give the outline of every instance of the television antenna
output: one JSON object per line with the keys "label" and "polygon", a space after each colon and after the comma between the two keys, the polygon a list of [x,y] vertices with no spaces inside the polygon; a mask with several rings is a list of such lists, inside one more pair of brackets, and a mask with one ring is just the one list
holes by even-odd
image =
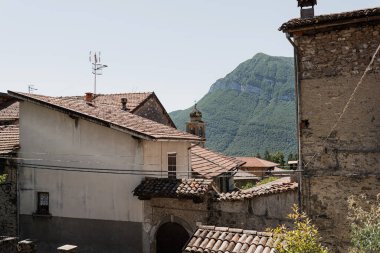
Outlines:
{"label": "television antenna", "polygon": [[34,85],[28,85],[28,93],[32,93],[37,90],[39,89],[35,88],[34,89]]}
{"label": "television antenna", "polygon": [[90,51],[89,56],[89,61],[91,62],[92,66],[92,73],[94,76],[94,94],[96,94],[96,76],[98,75],[102,75],[102,69],[108,67],[107,65],[101,64],[101,52]]}

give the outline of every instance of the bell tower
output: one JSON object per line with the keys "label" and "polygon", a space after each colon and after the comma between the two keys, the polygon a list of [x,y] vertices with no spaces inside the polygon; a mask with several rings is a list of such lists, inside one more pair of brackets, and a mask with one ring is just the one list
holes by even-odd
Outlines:
{"label": "bell tower", "polygon": [[206,140],[205,136],[205,124],[202,119],[202,114],[197,108],[197,104],[195,104],[190,114],[190,121],[186,123],[186,132],[193,134],[199,137],[204,141]]}

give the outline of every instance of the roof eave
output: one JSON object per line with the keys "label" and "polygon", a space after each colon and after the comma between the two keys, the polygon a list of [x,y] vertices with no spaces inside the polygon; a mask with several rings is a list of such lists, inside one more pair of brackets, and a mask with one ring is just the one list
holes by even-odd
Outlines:
{"label": "roof eave", "polygon": [[279,30],[292,36],[297,33],[300,33],[308,31],[316,31],[322,29],[326,29],[335,27],[360,23],[366,23],[376,21],[380,21],[380,16],[371,16],[367,17],[357,18],[346,20],[338,20],[327,22],[323,22],[320,24],[317,23],[300,25],[288,28],[284,27],[280,27]]}
{"label": "roof eave", "polygon": [[99,119],[95,117],[88,115],[69,109],[65,108],[49,103],[20,94],[15,92],[9,91],[8,90],[8,94],[13,97],[23,101],[31,102],[31,103],[39,105],[61,112],[70,116],[77,117],[97,124],[114,129],[120,131],[130,134],[131,136],[135,136],[135,137],[147,140],[153,140],[156,139],[152,136],[144,134],[139,133],[130,129],[123,127],[104,120]]}

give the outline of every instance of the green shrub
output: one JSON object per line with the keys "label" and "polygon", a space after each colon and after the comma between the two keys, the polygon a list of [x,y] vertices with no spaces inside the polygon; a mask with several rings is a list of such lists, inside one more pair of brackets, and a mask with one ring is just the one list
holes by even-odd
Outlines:
{"label": "green shrub", "polygon": [[379,193],[375,201],[368,200],[366,195],[354,196],[350,196],[348,200],[348,204],[349,212],[348,219],[352,222],[351,227],[351,239],[352,247],[350,248],[350,252],[355,253],[371,253],[380,252],[380,195]]}
{"label": "green shrub", "polygon": [[284,242],[277,244],[276,248],[277,252],[282,253],[328,253],[327,248],[323,247],[319,242],[320,238],[316,226],[312,224],[310,220],[305,213],[299,213],[297,205],[294,205],[292,209],[293,209],[293,213],[289,214],[288,217],[293,220],[294,225],[294,229],[290,229],[283,225],[278,227],[272,231],[275,239],[277,240],[279,238]]}

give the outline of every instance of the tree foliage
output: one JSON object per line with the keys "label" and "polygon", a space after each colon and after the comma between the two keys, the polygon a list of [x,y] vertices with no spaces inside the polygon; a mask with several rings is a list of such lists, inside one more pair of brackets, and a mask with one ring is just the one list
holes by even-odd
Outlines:
{"label": "tree foliage", "polygon": [[288,217],[293,220],[294,225],[294,229],[290,229],[283,225],[278,227],[272,231],[275,239],[279,238],[284,242],[277,244],[276,248],[277,252],[282,253],[328,253],[327,249],[320,244],[319,240],[320,240],[318,232],[316,226],[312,224],[310,220],[305,213],[299,212],[297,205],[294,205],[292,209],[293,209],[293,213],[289,214]]}
{"label": "tree foliage", "polygon": [[348,200],[348,204],[349,212],[348,219],[352,222],[351,227],[351,239],[352,247],[349,252],[356,253],[371,253],[380,252],[380,193],[379,193],[376,200],[369,200],[366,195],[354,196],[350,196]]}
{"label": "tree foliage", "polygon": [[[294,95],[294,75],[292,58],[286,57],[275,57],[257,53],[253,58],[242,63],[234,70],[225,77],[218,80],[211,86],[210,90],[197,104],[203,115],[203,119],[206,123],[206,147],[233,156],[251,156],[258,152],[263,154],[267,148],[270,152],[280,151],[287,155],[296,150],[296,121]],[[183,110],[169,113],[178,128],[184,130],[186,122],[189,121],[189,114],[193,107]]]}

